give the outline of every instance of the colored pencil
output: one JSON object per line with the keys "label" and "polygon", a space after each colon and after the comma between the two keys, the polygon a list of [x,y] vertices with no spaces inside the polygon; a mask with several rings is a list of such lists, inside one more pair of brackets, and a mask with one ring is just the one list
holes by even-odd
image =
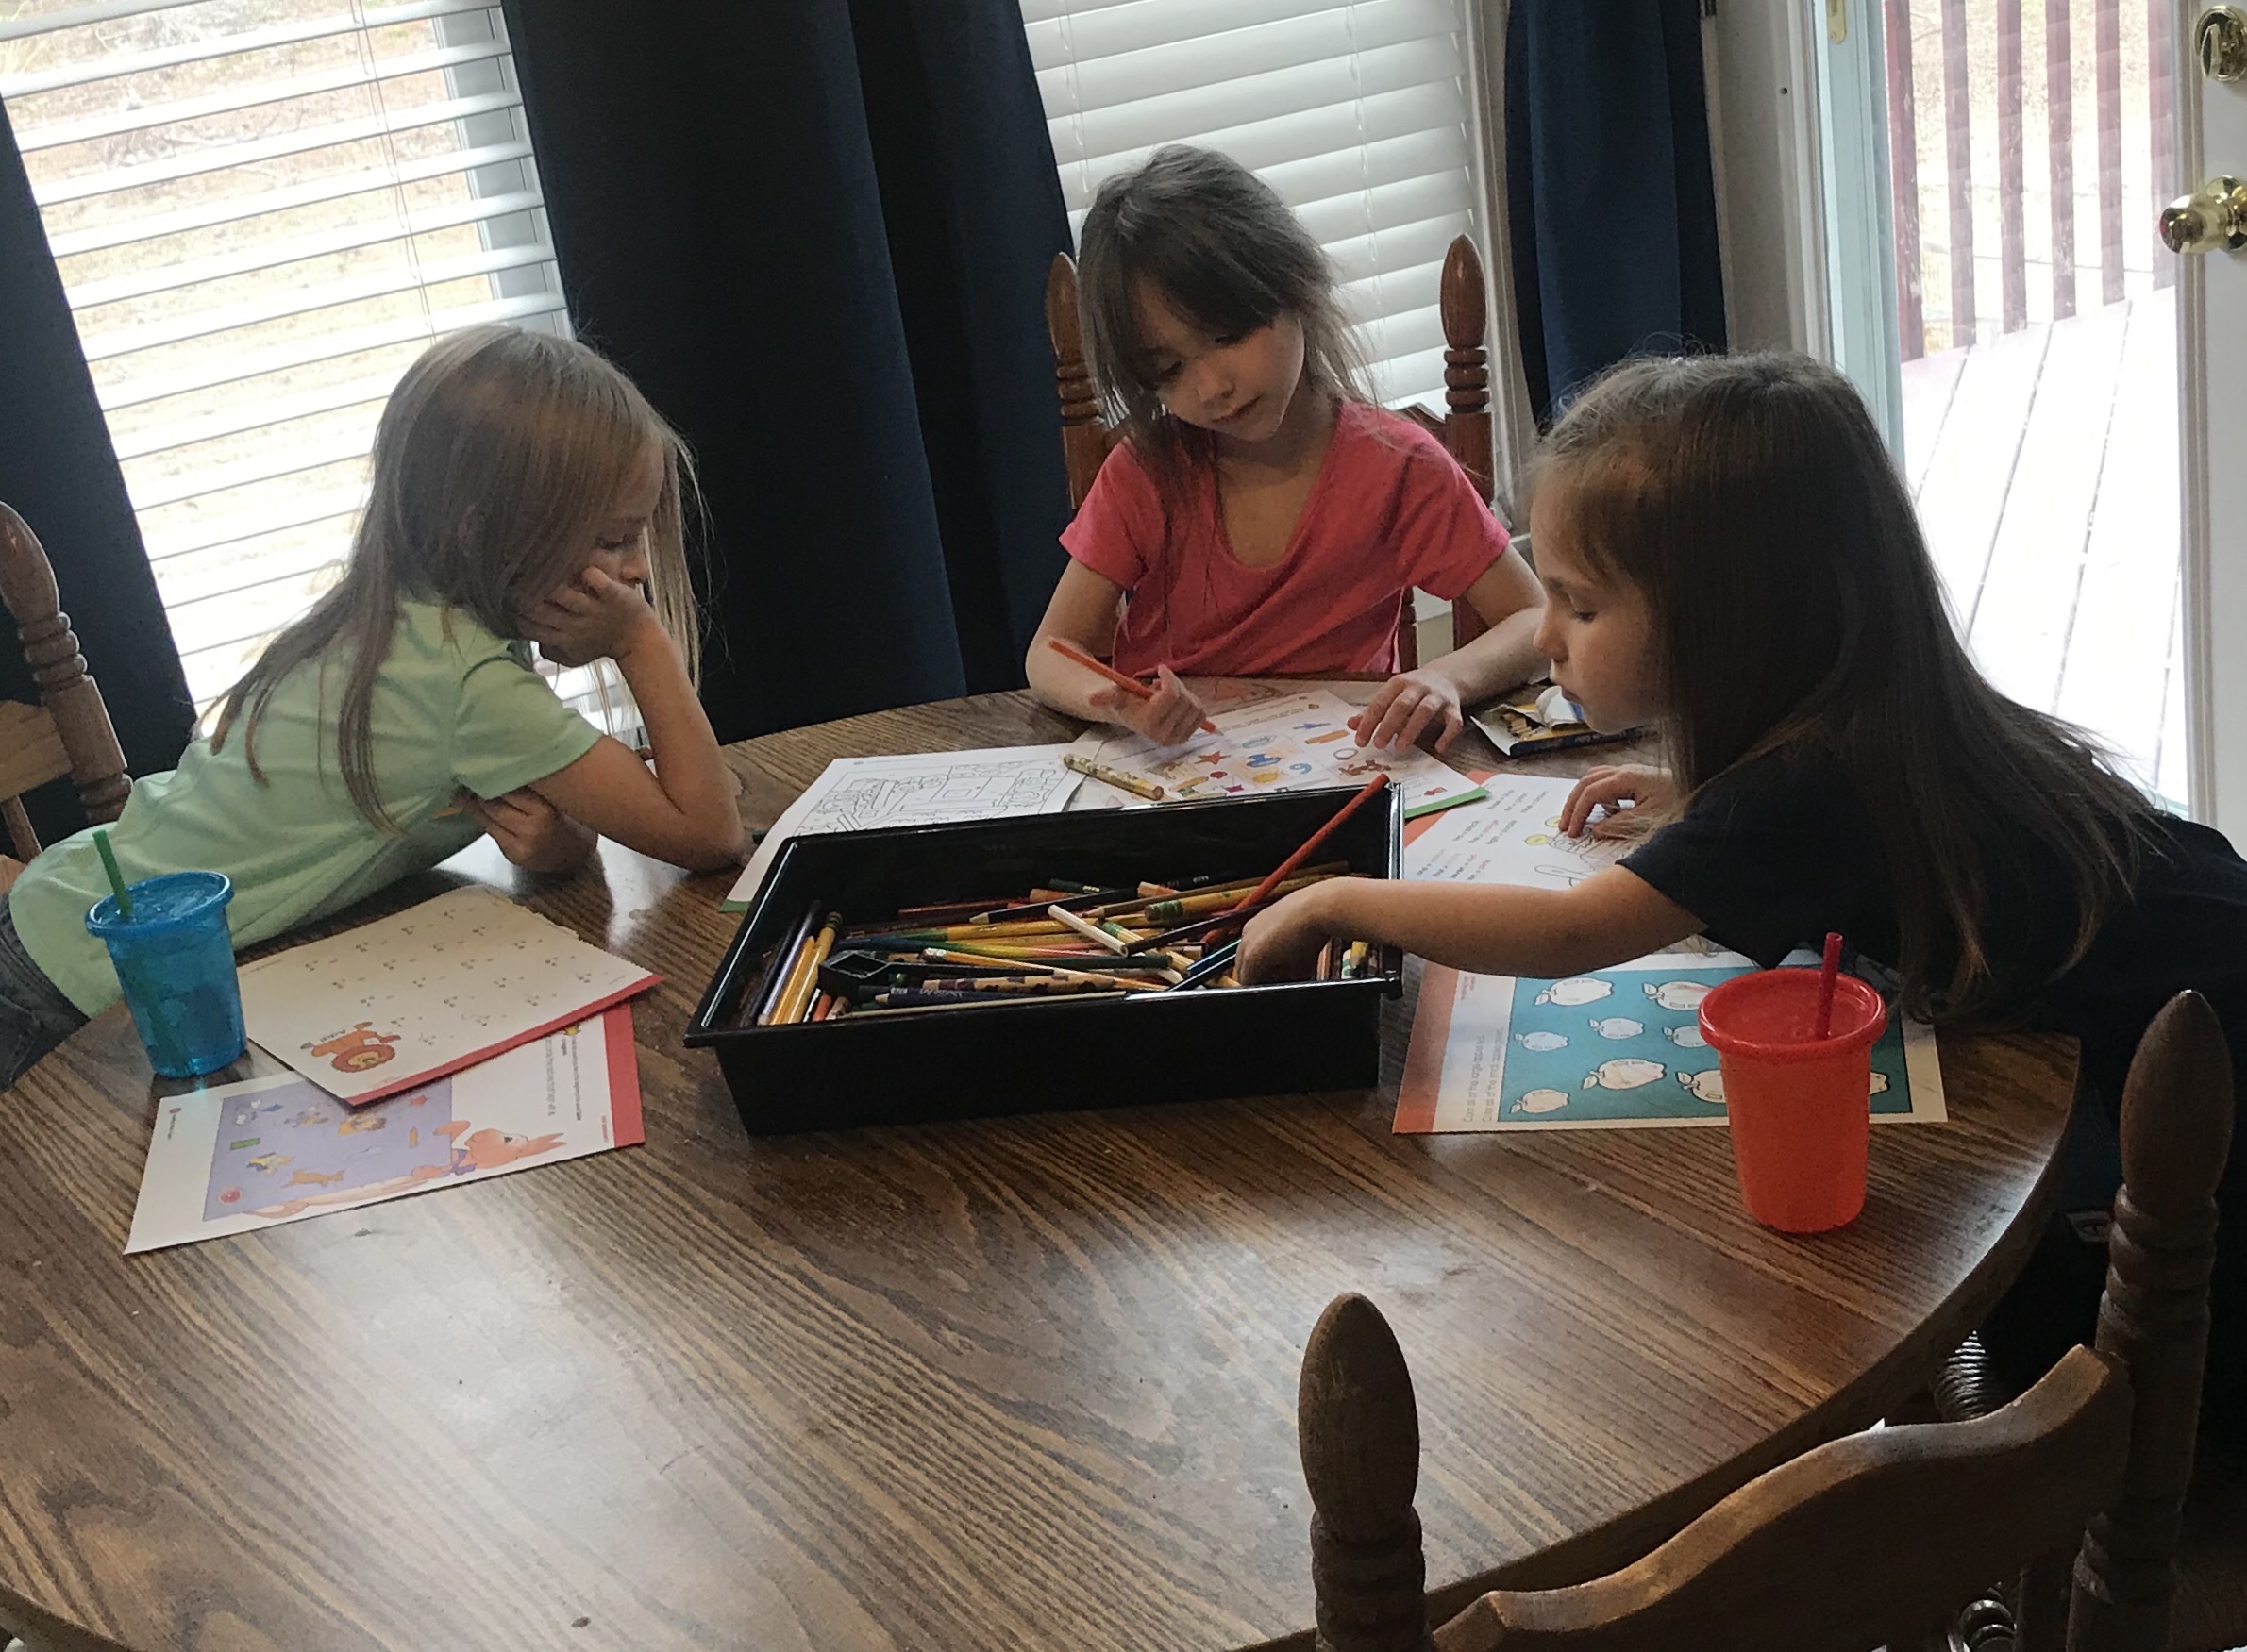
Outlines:
{"label": "colored pencil", "polygon": [[1384,773],[1374,776],[1300,847],[1269,875],[1248,899],[1238,904],[1243,907],[1252,906],[1266,898],[1301,865],[1367,801],[1389,786],[1389,776]]}
{"label": "colored pencil", "polygon": [[807,955],[773,1011],[772,1025],[793,1025],[805,1019],[815,989],[818,967],[831,950],[840,924],[839,914],[830,912],[827,916]]}
{"label": "colored pencil", "polygon": [[1316,959],[1315,971],[1315,980],[1325,981],[1333,978],[1333,941],[1330,938],[1322,946]]}
{"label": "colored pencil", "polygon": [[976,913],[967,921],[979,926],[1012,921],[1018,917],[1044,912],[1049,905],[1062,905],[1073,910],[1084,910],[1132,896],[1132,891],[1128,888],[1117,888],[1079,895],[1073,895],[1058,901],[1027,900],[989,907]]}
{"label": "colored pencil", "polygon": [[[1126,952],[1133,955],[1167,949],[1181,941],[1202,936],[1235,925],[1275,904],[1280,897],[1276,895],[1256,906],[1227,909],[1133,942]],[[1307,881],[1295,887],[1308,887]],[[1330,879],[1320,878],[1312,881],[1326,881]]]}
{"label": "colored pencil", "polygon": [[[1253,890],[1261,878],[1249,876],[1187,890],[1177,897],[1140,898],[1090,909],[1085,915],[1096,920],[1143,918],[1149,922],[1162,922],[1223,906],[1228,897]],[[1298,868],[1293,876],[1303,878],[1337,876],[1349,871],[1349,861],[1336,860]]]}
{"label": "colored pencil", "polygon": [[[1048,638],[1049,647],[1065,657],[1102,676],[1115,685],[1143,699],[1151,699],[1157,691],[1145,683],[1123,674],[1060,638]],[[1219,732],[1215,723],[1204,717],[1199,724],[1200,730],[1212,734]]]}
{"label": "colored pencil", "polygon": [[804,961],[823,914],[823,907],[814,904],[794,928],[787,943],[776,950],[753,1006],[744,1018],[746,1024],[759,1026],[771,1025],[774,1009],[794,980],[797,966]]}
{"label": "colored pencil", "polygon": [[1238,944],[1237,941],[1214,949],[1177,983],[1167,990],[1176,992],[1190,989],[1229,971],[1236,952]]}
{"label": "colored pencil", "polygon": [[1121,955],[1130,944],[1129,939],[1120,939],[1107,930],[1056,905],[1048,909],[1050,914],[1067,927],[1109,952]]}
{"label": "colored pencil", "polygon": [[933,976],[913,984],[916,991],[980,992],[1024,994],[1065,994],[1093,990],[1098,981],[1039,975],[1035,976],[1005,977],[963,976]]}
{"label": "colored pencil", "polygon": [[1142,882],[1137,886],[1137,894],[1142,897],[1159,898],[1178,895],[1183,892],[1180,888],[1157,883]]}
{"label": "colored pencil", "polygon": [[[1161,990],[1158,984],[1140,980],[1132,976],[1097,974],[1058,965],[1021,960],[1031,967],[1061,978],[1090,981],[1127,990]],[[976,964],[1011,961],[954,949],[931,947],[925,955],[936,961],[953,960]]]}
{"label": "colored pencil", "polygon": [[1076,772],[1150,801],[1162,801],[1166,795],[1165,789],[1159,784],[1098,763],[1074,753],[1063,755],[1061,760],[1065,766]]}
{"label": "colored pencil", "polygon": [[764,966],[764,979],[757,983],[757,993],[742,1012],[743,1027],[763,1027],[773,1019],[773,1010],[802,956],[802,949],[812,944],[812,934],[820,921],[820,906],[813,906],[789,931],[789,939],[773,949],[773,959]]}
{"label": "colored pencil", "polygon": [[1363,941],[1351,942],[1344,958],[1341,973],[1344,978],[1356,978],[1366,974],[1371,943]]}
{"label": "colored pencil", "polygon": [[[938,1002],[864,1006],[853,1009],[850,1012],[850,1019],[939,1013],[964,1007],[961,1001],[947,1000]],[[1124,998],[1128,995],[1120,992],[1096,992],[1084,993],[1069,999],[1072,1003],[1111,1001]],[[989,999],[976,999],[977,1002],[991,1003]]]}

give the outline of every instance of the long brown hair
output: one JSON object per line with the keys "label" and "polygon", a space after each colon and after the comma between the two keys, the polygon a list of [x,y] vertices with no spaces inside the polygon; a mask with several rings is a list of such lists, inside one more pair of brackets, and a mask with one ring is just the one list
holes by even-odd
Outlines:
{"label": "long brown hair", "polygon": [[348,794],[362,816],[385,833],[400,829],[380,798],[371,722],[374,687],[391,648],[401,599],[421,599],[458,608],[501,637],[518,636],[521,613],[580,571],[591,527],[610,509],[650,446],[661,454],[665,476],[648,533],[649,603],[683,655],[691,680],[698,677],[698,638],[684,544],[682,499],[694,496],[691,462],[683,443],[621,372],[582,342],[503,325],[463,328],[433,343],[404,375],[386,405],[375,437],[368,500],[340,579],[307,613],[277,634],[223,702],[210,741],[220,750],[239,721],[252,775],[256,727],[280,681],[302,666],[326,674],[331,666],[347,667],[337,717],[337,757]]}
{"label": "long brown hair", "polygon": [[1996,983],[1983,929],[1988,889],[2033,846],[2063,870],[2075,898],[2074,964],[2134,883],[2150,806],[2107,766],[2083,730],[2008,699],[1983,677],[1959,641],[1905,488],[1863,403],[1841,374],[1802,356],[1752,356],[1633,359],[1582,393],[1531,459],[1522,486],[1566,499],[1574,547],[1603,576],[1628,581],[1647,597],[1669,761],[1683,796],[1752,759],[1788,749],[1832,759],[1871,816],[1892,876],[1905,1007],[1955,1021],[2013,1008],[2024,983]]}
{"label": "long brown hair", "polygon": [[1182,316],[1216,337],[1250,332],[1291,314],[1302,327],[1307,386],[1341,399],[1366,400],[1364,361],[1334,292],[1333,275],[1322,248],[1268,186],[1231,158],[1214,151],[1174,144],[1158,150],[1137,168],[1105,179],[1097,192],[1080,234],[1079,303],[1087,365],[1110,424],[1118,425],[1158,476],[1175,476],[1196,433],[1164,410],[1137,316],[1136,288],[1147,281]]}

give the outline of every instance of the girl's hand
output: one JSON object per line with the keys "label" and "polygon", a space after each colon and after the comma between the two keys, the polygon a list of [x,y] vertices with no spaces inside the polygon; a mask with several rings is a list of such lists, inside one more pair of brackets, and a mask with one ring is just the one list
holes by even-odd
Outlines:
{"label": "girl's hand", "polygon": [[[1665,809],[1674,801],[1676,791],[1673,779],[1661,769],[1641,765],[1615,765],[1593,769],[1579,780],[1565,806],[1559,827],[1568,837],[1580,836],[1588,828],[1594,837],[1608,838],[1630,836],[1636,830],[1634,817],[1639,809]],[[1592,810],[1604,808],[1606,816],[1595,826],[1591,821]]]}
{"label": "girl's hand", "polygon": [[1158,686],[1151,698],[1143,698],[1113,684],[1092,693],[1088,700],[1110,719],[1160,744],[1167,746],[1182,744],[1191,739],[1207,714],[1202,705],[1165,664],[1158,668]]}
{"label": "girl's hand", "polygon": [[1322,884],[1295,892],[1249,921],[1234,959],[1233,972],[1243,984],[1303,978],[1311,975],[1320,950],[1334,934],[1328,885]]}
{"label": "girl's hand", "polygon": [[563,873],[577,870],[593,858],[598,836],[528,789],[519,789],[489,802],[463,793],[463,802],[511,863],[530,872]]}
{"label": "girl's hand", "polygon": [[1432,668],[1393,676],[1380,690],[1365,710],[1351,720],[1360,746],[1395,749],[1417,743],[1428,728],[1439,727],[1433,748],[1438,751],[1448,748],[1463,729],[1465,720],[1458,685],[1444,672]]}
{"label": "girl's hand", "polygon": [[523,633],[548,659],[567,667],[582,666],[603,658],[622,659],[631,649],[663,634],[642,588],[614,579],[596,566],[589,565],[572,581],[542,599],[522,619]]}

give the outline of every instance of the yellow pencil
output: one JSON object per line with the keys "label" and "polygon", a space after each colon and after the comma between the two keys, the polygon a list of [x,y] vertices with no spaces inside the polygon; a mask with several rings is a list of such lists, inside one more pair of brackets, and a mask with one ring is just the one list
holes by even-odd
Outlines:
{"label": "yellow pencil", "polygon": [[1150,801],[1161,801],[1167,793],[1162,785],[1096,762],[1076,753],[1063,755],[1061,759],[1065,767]]}
{"label": "yellow pencil", "polygon": [[840,926],[840,914],[830,913],[816,939],[807,952],[797,973],[792,976],[783,998],[775,1009],[772,1019],[774,1025],[792,1025],[803,1019],[815,993],[818,969],[830,952]]}

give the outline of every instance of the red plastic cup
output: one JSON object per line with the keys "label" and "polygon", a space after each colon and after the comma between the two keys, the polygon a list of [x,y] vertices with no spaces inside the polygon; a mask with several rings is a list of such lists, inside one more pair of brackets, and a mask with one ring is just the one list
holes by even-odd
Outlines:
{"label": "red plastic cup", "polygon": [[1815,1036],[1820,971],[1790,967],[1737,976],[1710,991],[1699,1008],[1702,1035],[1719,1053],[1736,1164],[1745,1207],[1759,1223],[1783,1231],[1807,1233],[1837,1228],[1858,1215],[1865,1198],[1871,1047],[1886,1027],[1886,1010],[1879,994],[1866,982],[1846,974],[1837,977],[1829,1036]]}

